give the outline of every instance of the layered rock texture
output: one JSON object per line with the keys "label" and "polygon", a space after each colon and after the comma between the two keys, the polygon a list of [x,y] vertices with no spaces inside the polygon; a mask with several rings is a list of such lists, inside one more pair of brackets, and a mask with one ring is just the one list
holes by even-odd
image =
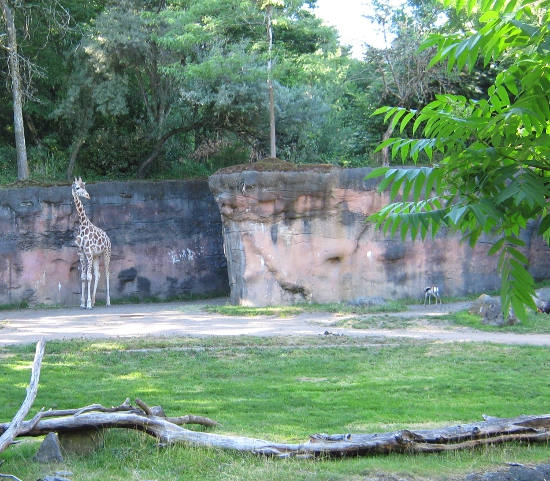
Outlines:
{"label": "layered rock texture", "polygon": [[[345,301],[377,295],[386,299],[412,297],[423,301],[424,286],[438,285],[443,296],[490,291],[499,288],[499,278],[496,270],[497,258],[487,256],[491,243],[480,241],[475,249],[442,231],[434,240],[422,242],[385,237],[365,219],[387,203],[387,197],[376,192],[377,182],[363,180],[371,169],[340,169],[327,165],[301,166],[272,159],[253,164],[223,169],[209,178],[209,185],[221,212],[232,304],[261,306],[309,301],[325,303]],[[531,262],[533,276],[544,279],[550,271],[550,251],[542,239],[536,236],[536,226],[530,226],[525,235],[528,245],[526,252]]]}
{"label": "layered rock texture", "polygon": [[[168,181],[164,182],[115,182],[86,184],[91,200],[83,200],[87,216],[95,225],[106,231],[112,242],[111,273],[111,298],[158,296],[164,298],[188,294],[227,293],[227,272],[221,233],[221,223],[217,207],[205,181]],[[16,304],[24,301],[31,305],[42,304],[80,305],[80,265],[74,240],[78,221],[69,185],[57,187],[39,188],[33,187],[0,189],[0,304]],[[105,280],[102,263],[97,299],[99,305],[105,300]]]}

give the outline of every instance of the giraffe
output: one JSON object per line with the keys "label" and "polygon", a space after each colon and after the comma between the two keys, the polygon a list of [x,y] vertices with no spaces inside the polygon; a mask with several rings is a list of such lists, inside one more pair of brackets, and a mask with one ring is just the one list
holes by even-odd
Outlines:
{"label": "giraffe", "polygon": [[[81,178],[77,179],[76,178],[71,188],[79,219],[79,231],[76,237],[76,243],[81,266],[81,279],[82,283],[81,308],[91,309],[94,307],[97,287],[100,276],[99,269],[99,261],[101,256],[103,256],[105,269],[106,285],[106,306],[110,306],[109,277],[109,268],[111,253],[111,243],[109,238],[103,230],[95,226],[87,217],[80,196],[89,199],[90,197]],[[94,281],[93,295],[91,295],[92,267],[93,266],[95,280]],[[85,292],[87,282],[87,300],[85,303]]]}

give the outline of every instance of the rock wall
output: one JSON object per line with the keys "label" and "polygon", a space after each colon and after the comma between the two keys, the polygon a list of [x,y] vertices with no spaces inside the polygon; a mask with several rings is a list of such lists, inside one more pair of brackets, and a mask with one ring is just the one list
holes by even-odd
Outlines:
{"label": "rock wall", "polygon": [[[221,211],[232,303],[255,306],[289,304],[299,301],[336,302],[368,296],[381,296],[385,298],[422,298],[424,285],[437,284],[443,295],[458,295],[496,290],[500,284],[496,270],[497,258],[488,256],[489,242],[480,241],[474,250],[442,231],[433,241],[404,242],[384,236],[365,220],[368,215],[377,211],[388,202],[386,197],[376,193],[377,182],[363,180],[370,169],[339,169],[328,166],[299,166],[272,160],[246,166],[237,166],[221,170],[209,178],[209,185]],[[531,262],[533,275],[537,278],[546,278],[550,272],[550,249],[536,234],[536,226],[531,226],[525,233],[528,244],[527,254]]]}
{"label": "rock wall", "polygon": [[[227,293],[227,271],[223,248],[219,211],[205,181],[165,181],[161,182],[107,182],[86,184],[91,200],[83,199],[87,216],[93,223],[107,232],[112,242],[111,275],[111,298],[158,296],[164,298],[187,294]],[[31,305],[42,304],[80,305],[80,266],[74,241],[78,220],[71,192],[71,186],[39,188],[0,188],[0,304],[20,303],[25,301]],[[97,300],[99,305],[105,300],[105,278],[101,262]]]}

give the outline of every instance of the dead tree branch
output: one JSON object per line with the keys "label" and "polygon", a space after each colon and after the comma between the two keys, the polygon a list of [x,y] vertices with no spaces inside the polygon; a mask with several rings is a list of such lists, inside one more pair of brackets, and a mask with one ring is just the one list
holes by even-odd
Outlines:
{"label": "dead tree branch", "polygon": [[[148,429],[148,425],[159,421],[162,426],[173,425],[177,427],[187,424],[196,424],[208,427],[221,426],[216,421],[202,416],[188,415],[177,417],[168,417],[149,414],[141,408],[130,405],[127,398],[124,403],[118,406],[108,408],[99,404],[95,404],[76,409],[40,411],[32,420],[20,422],[17,436],[27,436],[31,437],[44,435],[50,432],[76,431],[93,427],[102,428],[125,428],[141,430],[155,436],[157,431]],[[10,429],[12,423],[0,423],[0,434],[5,433]],[[147,411],[152,412],[154,408],[149,408],[143,401],[136,399],[141,404],[147,407]]]}
{"label": "dead tree branch", "polygon": [[[402,430],[394,432],[371,434],[340,434],[334,435],[320,434],[312,435],[307,442],[300,444],[276,443],[261,439],[192,431],[180,426],[193,421],[208,426],[218,425],[213,421],[203,417],[187,416],[168,418],[146,414],[142,409],[132,411],[82,412],[58,418],[49,418],[53,412],[45,412],[40,420],[31,428],[27,429],[24,422],[22,431],[27,436],[39,436],[51,432],[66,432],[94,428],[123,428],[139,430],[157,438],[162,445],[176,444],[180,443],[282,457],[291,456],[310,456],[322,454],[337,455],[366,455],[396,453],[432,453],[468,449],[478,446],[516,441],[531,442],[547,442],[550,438],[550,415],[530,416],[523,415],[515,418],[488,418],[478,423],[461,425],[430,430]],[[5,424],[0,424],[0,431],[7,428]]]}
{"label": "dead tree branch", "polygon": [[[31,378],[26,397],[23,403],[6,430],[2,431],[0,438],[0,453],[4,451],[7,447],[13,443],[14,439],[24,432],[22,428],[23,421],[32,406],[37,394],[40,374],[41,365],[45,350],[45,340],[41,339],[36,346],[35,356],[32,368]],[[37,414],[32,420],[28,422],[28,426],[36,425],[40,418]]]}

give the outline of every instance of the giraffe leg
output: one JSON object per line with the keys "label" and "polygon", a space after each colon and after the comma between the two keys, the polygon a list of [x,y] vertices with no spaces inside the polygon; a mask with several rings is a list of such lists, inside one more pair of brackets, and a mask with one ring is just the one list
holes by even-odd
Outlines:
{"label": "giraffe leg", "polygon": [[87,254],[89,255],[86,255],[87,261],[87,272],[86,276],[87,284],[87,301],[86,308],[88,309],[92,309],[91,294],[92,269],[93,261],[93,257],[91,254]]}
{"label": "giraffe leg", "polygon": [[78,249],[78,254],[80,262],[81,268],[81,302],[80,307],[82,308],[86,308],[85,299],[86,276],[86,258],[83,253],[81,249]]}
{"label": "giraffe leg", "polygon": [[98,283],[100,277],[99,264],[99,257],[94,257],[93,261],[93,265],[94,285],[93,292],[91,300],[91,307],[93,308],[95,305],[96,294]]}
{"label": "giraffe leg", "polygon": [[105,277],[106,275],[106,306],[110,306],[110,294],[109,279],[109,275],[110,257],[111,255],[110,251],[106,251],[104,255]]}

